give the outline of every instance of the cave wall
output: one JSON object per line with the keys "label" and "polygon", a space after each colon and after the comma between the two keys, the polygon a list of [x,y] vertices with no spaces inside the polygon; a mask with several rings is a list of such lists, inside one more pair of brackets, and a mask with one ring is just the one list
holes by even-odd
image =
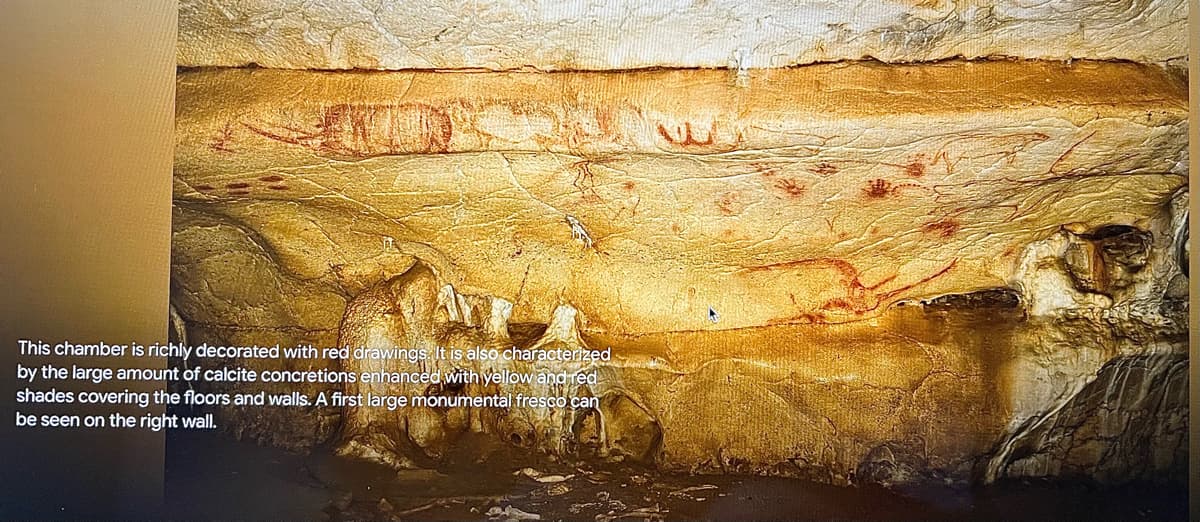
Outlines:
{"label": "cave wall", "polygon": [[[851,20],[846,10],[803,4],[830,20],[818,28],[768,4],[734,3],[588,14],[600,23],[575,28],[545,6],[520,19],[502,2],[484,16],[441,27],[453,11],[427,5],[423,24],[396,26],[412,6],[371,13],[271,0],[235,6],[199,1],[181,3],[180,65],[177,89],[172,301],[190,343],[377,346],[583,346],[614,351],[606,364],[472,363],[471,370],[599,371],[596,386],[526,390],[601,398],[599,410],[513,409],[221,408],[221,425],[231,435],[302,451],[330,442],[342,453],[399,467],[436,466],[502,448],[569,459],[639,462],[668,470],[798,476],[833,483],[987,482],[1009,477],[1083,477],[1108,482],[1142,479],[1182,480],[1186,426],[1187,291],[1179,260],[1186,204],[1187,92],[1173,59],[1184,55],[1184,3],[952,4],[882,5],[877,20]],[[484,394],[484,388],[312,385],[304,393]],[[422,370],[426,364],[302,360],[280,363],[306,368]],[[750,30],[746,19],[709,15],[722,7],[795,29],[796,39]],[[592,46],[605,25],[637,27],[624,41]],[[639,41],[677,42],[660,31],[694,31],[693,45],[631,45]],[[347,68],[456,70],[390,72],[289,70]],[[787,68],[763,68],[867,57],[895,63],[848,61]],[[616,70],[644,66],[730,69]]]}
{"label": "cave wall", "polygon": [[1074,0],[1036,3],[1011,0],[977,0],[958,2],[938,0],[840,1],[715,0],[704,2],[676,1],[620,4],[505,0],[483,3],[443,1],[345,5],[336,1],[258,0],[233,3],[216,0],[181,0],[178,63],[184,66],[258,66],[294,69],[347,69],[616,70],[655,67],[690,68],[775,68],[814,63],[867,59],[901,63],[1002,56],[1051,60],[1090,59],[1159,62],[1187,56],[1187,2],[1183,0]]}

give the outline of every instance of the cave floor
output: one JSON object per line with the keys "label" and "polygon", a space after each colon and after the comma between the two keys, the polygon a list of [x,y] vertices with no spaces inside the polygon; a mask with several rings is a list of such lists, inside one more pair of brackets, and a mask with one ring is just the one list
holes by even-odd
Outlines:
{"label": "cave floor", "polygon": [[539,514],[541,520],[765,520],[769,519],[806,520],[1017,520],[1186,520],[1187,495],[1184,487],[1141,484],[1112,488],[1079,483],[1011,482],[977,489],[945,488],[900,492],[879,488],[838,487],[796,479],[747,476],[695,476],[657,473],[635,468],[525,470],[518,463],[489,463],[463,470],[442,472],[419,470],[396,472],[374,464],[345,459],[320,449],[307,456],[235,441],[213,433],[174,431],[168,436],[165,492],[170,516],[183,519],[372,520],[526,520],[528,514]]}

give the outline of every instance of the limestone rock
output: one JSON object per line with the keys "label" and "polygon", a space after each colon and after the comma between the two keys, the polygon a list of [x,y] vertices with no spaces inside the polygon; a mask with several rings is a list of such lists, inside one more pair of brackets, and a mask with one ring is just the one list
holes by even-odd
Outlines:
{"label": "limestone rock", "polygon": [[176,201],[242,222],[262,222],[255,230],[297,276],[361,288],[394,260],[421,259],[462,293],[498,296],[513,303],[513,322],[540,322],[560,300],[578,308],[588,320],[583,330],[630,333],[726,329],[789,323],[833,323],[868,318],[900,299],[1006,286],[1024,247],[1070,223],[1081,229],[1143,224],[1186,179],[1186,90],[1158,69],[1128,64],[956,63],[900,67],[848,63],[755,73],[748,88],[737,87],[720,71],[672,71],[639,73],[489,74],[427,73],[325,74],[260,70],[220,70],[179,75]]}
{"label": "limestone rock", "polygon": [[[942,480],[961,483],[1066,472],[1117,480],[1177,469],[1183,425],[1177,369],[1186,350],[1186,291],[1180,291],[1181,230],[1186,202],[1186,91],[1177,78],[1155,67],[1127,63],[955,62],[917,65],[834,64],[736,74],[703,70],[606,73],[327,73],[247,69],[184,71],[178,81],[173,301],[190,341],[272,339],[372,347],[612,348],[613,360],[602,364],[298,361],[356,371],[596,371],[598,383],[579,387],[505,386],[507,392],[599,398],[599,408],[348,408],[305,420],[303,442],[334,440],[342,452],[399,467],[444,464],[480,440],[562,459],[629,459],[671,470],[794,475],[840,484]],[[446,397],[494,393],[487,387],[357,383],[341,392]],[[276,419],[235,417],[229,424],[262,435]]]}
{"label": "limestone rock", "polygon": [[1107,59],[1158,62],[1186,56],[1188,3],[1183,0],[1075,0],[1037,3],[1012,0],[847,2],[752,0],[718,0],[706,2],[598,3],[507,0],[483,3],[454,1],[420,2],[346,3],[330,1],[260,0],[232,3],[219,0],[185,0],[180,3],[178,61],[181,66],[257,66],[299,69],[462,69],[619,70],[650,67],[707,68],[763,68],[870,58],[886,62],[911,62],[1000,56],[1054,60]]}

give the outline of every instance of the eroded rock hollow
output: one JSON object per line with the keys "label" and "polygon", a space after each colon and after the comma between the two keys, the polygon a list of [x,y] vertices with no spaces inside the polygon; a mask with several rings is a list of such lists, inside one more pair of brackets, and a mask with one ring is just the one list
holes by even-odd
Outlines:
{"label": "eroded rock hollow", "polygon": [[[992,481],[1007,477],[1085,477],[1107,482],[1184,479],[1187,459],[1187,96],[1185,82],[1167,61],[1182,55],[1182,4],[1126,2],[1119,11],[1079,1],[1060,14],[996,3],[966,10],[934,3],[900,8],[870,27],[827,23],[830,32],[860,31],[863,39],[814,33],[748,54],[762,57],[724,69],[589,71],[328,71],[209,67],[180,70],[178,82],[172,301],[176,330],[191,343],[390,347],[611,348],[612,360],[602,362],[280,361],[304,369],[439,371],[598,372],[596,384],[503,386],[507,392],[596,398],[596,408],[222,408],[222,428],[238,436],[298,450],[331,443],[342,453],[399,467],[436,466],[501,450],[573,460],[624,460],[673,471],[794,475],[837,484]],[[460,52],[435,37],[403,51],[386,46],[388,29],[358,24],[355,47],[339,32],[320,53],[305,47],[322,16],[307,10],[306,29],[222,17],[209,2],[183,2],[181,65],[334,68],[608,69],[725,66],[708,44],[645,50],[608,62],[572,53],[573,38],[516,59]],[[479,396],[497,391],[482,385],[355,384],[301,386],[303,392]],[[1067,13],[1130,38],[1116,40],[1091,31],[1047,52]],[[814,62],[872,57],[891,62],[997,55],[1084,60],[951,60],[934,63]]]}

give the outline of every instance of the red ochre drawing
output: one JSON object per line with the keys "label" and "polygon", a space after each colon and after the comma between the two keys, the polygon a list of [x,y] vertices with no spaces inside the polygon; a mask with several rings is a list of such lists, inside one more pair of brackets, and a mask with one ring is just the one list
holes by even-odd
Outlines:
{"label": "red ochre drawing", "polygon": [[956,219],[948,218],[927,223],[921,226],[922,232],[933,235],[939,236],[943,238],[950,238],[961,228],[961,224]]}
{"label": "red ochre drawing", "polygon": [[742,143],[742,136],[740,132],[736,135],[732,141],[717,139],[720,133],[718,123],[714,120],[707,130],[706,135],[700,137],[700,132],[693,129],[691,122],[684,122],[682,127],[676,125],[669,128],[661,123],[657,123],[656,128],[658,133],[668,144],[693,153],[710,152],[725,152],[736,149]]}
{"label": "red ochre drawing", "polygon": [[740,213],[742,206],[740,201],[741,197],[738,192],[730,191],[719,196],[716,201],[716,206],[723,215],[730,216]]}
{"label": "red ochre drawing", "polygon": [[233,126],[231,122],[226,122],[223,128],[209,144],[209,146],[212,150],[222,152],[235,152],[229,147],[229,143],[232,139],[233,135]]}
{"label": "red ochre drawing", "polygon": [[575,177],[571,183],[579,193],[581,199],[586,202],[600,203],[604,202],[595,189],[595,177],[590,167],[592,162],[588,160],[582,160],[571,165],[571,167],[576,173]]}
{"label": "red ochre drawing", "polygon": [[[744,269],[748,272],[764,272],[807,268],[830,269],[839,274],[837,283],[844,291],[844,295],[828,299],[819,306],[817,310],[801,312],[795,315],[770,320],[767,324],[808,323],[830,323],[828,313],[851,313],[857,316],[873,311],[896,296],[929,282],[949,272],[957,263],[957,258],[941,269],[916,281],[888,290],[882,288],[895,281],[900,274],[896,273],[886,277],[871,285],[863,284],[859,269],[845,260],[836,258],[813,258],[760,266]],[[794,295],[789,294],[794,302]]]}
{"label": "red ochre drawing", "polygon": [[418,153],[443,153],[449,151],[453,130],[451,118],[445,111],[422,104],[374,105],[361,104],[340,104],[320,108],[317,121],[298,125],[253,123],[243,122],[243,126],[258,134],[273,140],[301,146],[317,152],[357,157],[366,157],[395,154]]}
{"label": "red ochre drawing", "polygon": [[774,182],[773,186],[791,199],[798,199],[805,194],[806,190],[805,186],[791,179],[784,178],[782,179],[778,179]]}
{"label": "red ochre drawing", "polygon": [[694,146],[708,146],[713,144],[717,131],[717,125],[715,121],[711,125],[706,139],[698,139],[693,136],[693,131],[690,122],[685,122],[682,130],[676,127],[673,134],[666,129],[660,122],[657,126],[658,133],[667,141],[673,144],[685,147]]}
{"label": "red ochre drawing", "polygon": [[770,179],[778,176],[783,165],[776,163],[753,162],[749,163],[750,171],[758,174],[765,178]]}
{"label": "red ochre drawing", "polygon": [[862,194],[865,198],[872,199],[884,199],[890,197],[898,197],[903,190],[912,189],[918,189],[928,191],[932,190],[916,183],[894,183],[885,179],[873,179],[868,181],[866,186],[862,190]]}
{"label": "red ochre drawing", "polygon": [[[246,181],[234,181],[224,184],[223,188],[227,195],[242,196],[251,195],[255,187],[255,183],[260,182],[266,185],[266,188],[276,191],[285,191],[290,189],[283,183],[284,177],[277,175],[270,175],[261,177],[256,180]],[[208,184],[197,184],[192,187],[199,192],[210,193],[216,192],[218,189],[212,185]]]}
{"label": "red ochre drawing", "polygon": [[905,172],[909,177],[916,178],[920,178],[924,176],[925,172],[925,164],[921,161],[924,159],[923,155],[918,155],[916,159],[905,166]]}
{"label": "red ochre drawing", "polygon": [[808,171],[822,177],[828,177],[838,172],[839,168],[831,162],[822,162],[809,168]]}
{"label": "red ochre drawing", "polygon": [[[945,142],[933,153],[927,167],[942,165],[946,175],[953,174],[957,165],[963,160],[974,159],[987,159],[991,158],[1011,164],[1018,153],[1050,139],[1048,135],[1038,132],[1032,133],[1018,133],[1002,135],[976,134],[968,134],[956,137]],[[914,160],[923,162],[926,155],[920,154]]]}

